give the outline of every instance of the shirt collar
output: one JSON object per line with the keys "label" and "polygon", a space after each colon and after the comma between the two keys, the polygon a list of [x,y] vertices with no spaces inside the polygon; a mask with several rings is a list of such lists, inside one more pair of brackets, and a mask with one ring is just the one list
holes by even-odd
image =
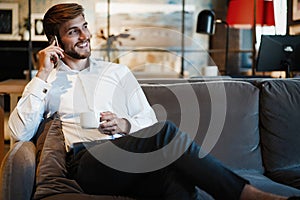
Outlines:
{"label": "shirt collar", "polygon": [[90,58],[89,59],[89,67],[87,67],[87,68],[80,71],[71,69],[68,65],[67,65],[61,60],[58,61],[57,66],[58,67],[56,67],[58,71],[63,71],[76,73],[85,72],[93,72],[95,69],[96,63],[94,59]]}

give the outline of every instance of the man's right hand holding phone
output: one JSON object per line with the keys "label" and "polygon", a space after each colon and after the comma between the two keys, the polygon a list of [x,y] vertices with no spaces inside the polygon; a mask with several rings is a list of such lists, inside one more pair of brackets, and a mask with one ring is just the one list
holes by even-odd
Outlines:
{"label": "man's right hand holding phone", "polygon": [[38,72],[36,76],[45,81],[46,81],[50,73],[53,69],[57,63],[57,62],[59,59],[64,57],[64,53],[63,55],[64,50],[58,45],[57,39],[53,38],[50,42],[51,42],[49,46],[44,49],[43,49],[38,52],[39,68]]}

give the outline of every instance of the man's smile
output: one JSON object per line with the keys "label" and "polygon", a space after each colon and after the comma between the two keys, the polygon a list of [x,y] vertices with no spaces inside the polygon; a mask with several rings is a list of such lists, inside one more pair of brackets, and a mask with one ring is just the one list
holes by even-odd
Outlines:
{"label": "man's smile", "polygon": [[86,48],[89,47],[89,41],[86,41],[78,43],[77,42],[76,47],[82,48]]}

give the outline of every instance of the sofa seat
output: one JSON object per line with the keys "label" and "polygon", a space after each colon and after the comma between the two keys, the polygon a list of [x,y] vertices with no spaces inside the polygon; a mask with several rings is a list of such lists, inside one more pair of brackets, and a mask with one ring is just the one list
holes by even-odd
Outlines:
{"label": "sofa seat", "polygon": [[264,191],[269,192],[280,195],[287,196],[299,196],[300,194],[300,190],[296,188],[283,184],[274,181],[268,177],[260,173],[254,171],[246,170],[234,170],[237,174],[246,179],[249,180],[252,185]]}

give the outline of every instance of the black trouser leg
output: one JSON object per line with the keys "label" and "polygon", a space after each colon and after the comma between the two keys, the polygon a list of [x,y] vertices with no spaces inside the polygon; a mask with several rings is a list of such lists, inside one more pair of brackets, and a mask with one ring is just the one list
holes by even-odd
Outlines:
{"label": "black trouser leg", "polygon": [[91,154],[87,150],[83,150],[76,156],[76,160],[71,161],[72,165],[69,171],[74,173],[72,177],[76,180],[85,192],[89,194],[121,196],[126,196],[142,200],[157,200],[161,199],[168,200],[180,199],[189,200],[194,198],[195,192],[195,186],[190,184],[177,173],[173,170],[167,167],[156,171],[144,173],[128,173],[113,169],[101,163]]}
{"label": "black trouser leg", "polygon": [[[100,191],[104,186],[107,193],[115,194],[116,190],[115,184],[117,183],[120,194],[128,192],[134,193],[134,187],[142,181],[148,179],[147,175],[160,170],[168,165],[167,169],[169,168],[183,176],[192,184],[196,185],[217,199],[238,199],[243,188],[247,181],[233,173],[216,160],[210,156],[203,158],[199,158],[200,146],[193,142],[186,133],[182,133],[173,123],[167,122],[165,123],[158,123],[150,127],[137,132],[129,136],[117,139],[116,140],[92,147],[81,157],[75,177],[83,189],[90,190],[91,187],[99,187]],[[157,185],[158,181],[153,180],[153,185]],[[152,193],[159,196],[160,191],[156,194],[157,190]],[[95,192],[93,188],[92,192]]]}

